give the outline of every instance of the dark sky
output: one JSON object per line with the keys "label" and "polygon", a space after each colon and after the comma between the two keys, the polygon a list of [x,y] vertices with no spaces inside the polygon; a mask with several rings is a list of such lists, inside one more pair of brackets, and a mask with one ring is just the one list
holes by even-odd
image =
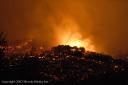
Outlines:
{"label": "dark sky", "polygon": [[[79,27],[79,31],[83,38],[91,38],[92,44],[96,47],[97,51],[108,53],[113,55],[122,54],[127,54],[128,52],[128,1],[126,0],[0,0],[0,31],[2,31],[6,33],[9,39],[14,40],[21,39],[30,39],[30,38],[34,39],[39,42],[39,40],[43,42],[45,46],[50,46],[55,45],[56,42],[57,44],[55,33],[56,30],[61,30],[65,31],[65,29],[60,27],[56,27],[54,26],[59,26],[67,19],[69,19],[69,23],[67,21],[68,25],[70,22],[75,25],[77,24]],[[71,27],[73,28],[68,28],[71,30],[75,30],[75,28]],[[61,33],[60,32],[60,36],[65,37],[61,35]]]}

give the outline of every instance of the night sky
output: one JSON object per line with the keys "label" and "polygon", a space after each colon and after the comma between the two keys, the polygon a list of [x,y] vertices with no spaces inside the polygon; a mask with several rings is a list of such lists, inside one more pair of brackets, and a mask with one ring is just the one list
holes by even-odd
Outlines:
{"label": "night sky", "polygon": [[11,40],[16,40],[33,39],[37,42],[42,42],[46,47],[50,47],[55,45],[60,44],[58,38],[59,37],[65,37],[66,33],[70,32],[73,36],[75,32],[76,33],[81,35],[80,39],[84,39],[89,38],[91,41],[91,45],[92,43],[95,47],[97,52],[101,52],[108,53],[114,55],[123,54],[127,54],[128,52],[128,0],[0,0],[0,29],[1,33],[2,31],[6,33],[7,34],[7,38]]}

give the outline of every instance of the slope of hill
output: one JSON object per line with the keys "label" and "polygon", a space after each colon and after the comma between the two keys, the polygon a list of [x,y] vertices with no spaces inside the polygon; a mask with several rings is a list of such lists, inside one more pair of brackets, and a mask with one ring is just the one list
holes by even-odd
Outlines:
{"label": "slope of hill", "polygon": [[[57,83],[55,84],[62,83],[69,83],[69,81],[72,83],[76,83],[78,84],[83,82],[86,83],[91,84],[95,83],[102,84],[109,84],[113,83],[119,85],[124,85],[128,84],[128,80],[127,82],[128,76],[128,62],[121,60],[117,60],[112,58],[111,56],[97,53],[93,52],[89,52],[85,50],[85,49],[81,47],[82,48],[75,47],[71,47],[67,45],[60,45],[56,47],[53,47],[51,50],[42,52],[42,54],[37,56],[28,55],[17,57],[16,55],[12,55],[14,56],[9,58],[4,58],[2,63],[1,64],[2,66],[0,71],[2,80],[40,80],[47,81],[47,83]],[[101,83],[101,82],[105,82],[106,83]]]}

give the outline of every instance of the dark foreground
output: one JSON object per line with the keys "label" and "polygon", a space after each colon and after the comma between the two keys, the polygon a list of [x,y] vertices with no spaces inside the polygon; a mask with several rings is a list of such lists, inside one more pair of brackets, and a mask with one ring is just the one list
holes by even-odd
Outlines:
{"label": "dark foreground", "polygon": [[61,45],[53,48],[49,51],[45,51],[41,54],[37,56],[35,55],[26,54],[24,55],[20,55],[16,54],[11,56],[5,56],[1,49],[1,59],[0,63],[1,63],[0,75],[1,83],[5,84],[10,83],[27,83],[32,84],[30,83],[39,84],[60,84],[83,84],[83,83],[88,85],[93,84],[98,85],[128,85],[128,62],[118,59],[113,59],[111,56],[100,54],[93,52],[89,52],[87,51],[83,48],[81,48],[66,46]]}

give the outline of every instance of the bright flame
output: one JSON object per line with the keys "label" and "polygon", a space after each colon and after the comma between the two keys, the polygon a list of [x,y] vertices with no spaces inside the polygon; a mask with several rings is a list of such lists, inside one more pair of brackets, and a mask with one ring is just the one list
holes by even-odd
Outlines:
{"label": "bright flame", "polygon": [[71,34],[66,36],[68,37],[65,37],[64,41],[63,39],[63,44],[72,46],[83,47],[84,45],[83,46],[83,41],[81,39],[82,36],[78,33],[74,34],[69,33]]}
{"label": "bright flame", "polygon": [[63,44],[65,45],[69,45],[73,47],[74,46],[80,47],[84,47],[86,50],[91,51],[95,51],[95,49],[93,45],[91,44],[91,40],[89,39],[85,39],[83,40],[77,37],[73,38],[72,38],[67,42]]}
{"label": "bright flame", "polygon": [[86,50],[91,51],[95,51],[94,45],[92,45],[92,42],[90,38],[84,39],[83,38],[79,31],[80,28],[76,22],[73,22],[76,20],[69,19],[65,19],[61,22],[62,23],[58,25],[54,25],[56,29],[55,30],[56,35],[58,40],[58,43],[62,45],[67,45],[80,47],[84,47]]}
{"label": "bright flame", "polygon": [[70,41],[66,44],[72,46],[82,47],[82,44],[80,40],[73,40],[75,41]]}

